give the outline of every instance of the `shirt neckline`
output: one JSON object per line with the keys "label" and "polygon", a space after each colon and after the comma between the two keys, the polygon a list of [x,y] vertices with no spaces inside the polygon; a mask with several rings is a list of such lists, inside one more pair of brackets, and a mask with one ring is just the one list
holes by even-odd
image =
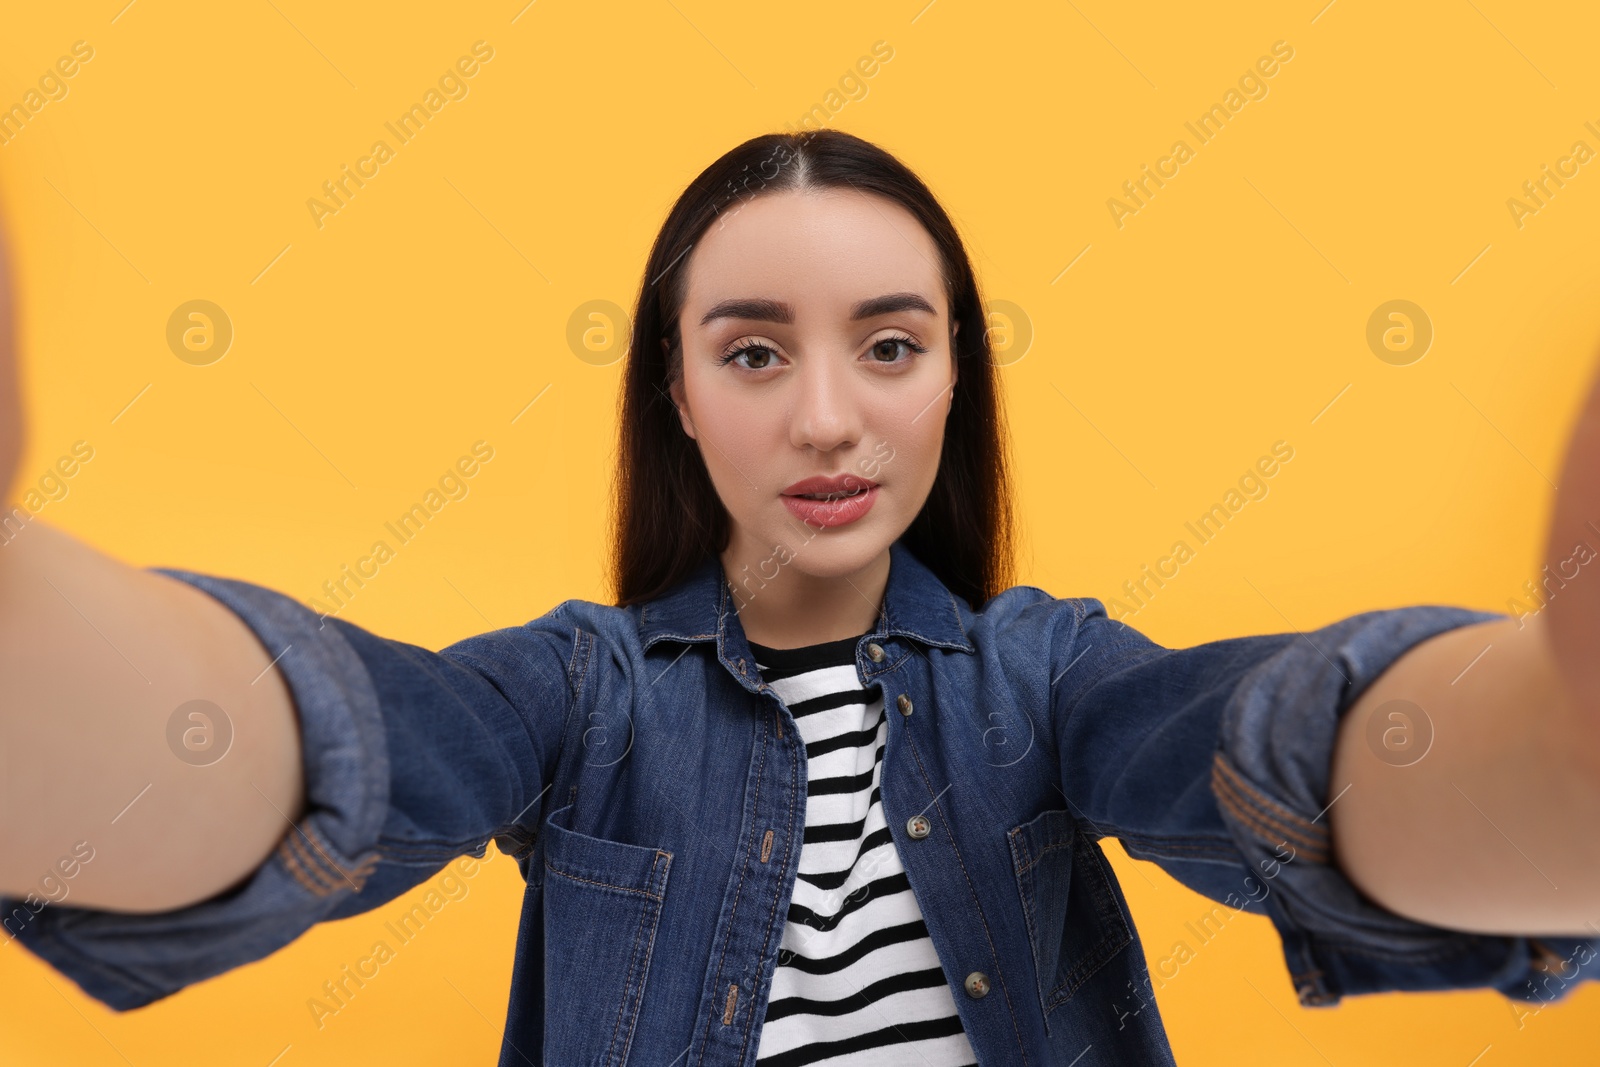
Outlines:
{"label": "shirt neckline", "polygon": [[855,664],[855,647],[864,633],[850,637],[793,648],[783,649],[762,645],[752,641],[747,642],[760,667],[790,670]]}

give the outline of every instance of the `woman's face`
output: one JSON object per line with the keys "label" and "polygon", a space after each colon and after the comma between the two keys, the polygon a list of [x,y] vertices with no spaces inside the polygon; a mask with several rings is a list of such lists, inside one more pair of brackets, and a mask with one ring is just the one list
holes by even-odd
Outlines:
{"label": "woman's face", "polygon": [[[873,563],[914,520],[934,483],[956,375],[948,307],[934,242],[914,216],[892,201],[870,194],[832,190],[765,194],[746,202],[705,233],[689,255],[685,303],[680,313],[683,373],[671,390],[685,432],[697,441],[715,488],[732,519],[732,538],[723,562],[761,568],[764,578],[783,565],[815,577],[850,575]],[[828,487],[802,484],[818,477],[838,480]],[[827,492],[833,499],[805,499]]]}

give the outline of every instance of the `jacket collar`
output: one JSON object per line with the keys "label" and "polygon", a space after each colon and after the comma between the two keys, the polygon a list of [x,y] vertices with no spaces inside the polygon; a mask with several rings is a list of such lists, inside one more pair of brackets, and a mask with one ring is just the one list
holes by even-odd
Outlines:
{"label": "jacket collar", "polygon": [[[719,659],[736,675],[752,676],[752,672],[741,669],[741,662],[752,658],[720,559],[713,554],[676,586],[642,605],[638,631],[645,650],[661,639],[688,642],[717,641]],[[932,646],[972,652],[955,598],[933,572],[897,539],[890,547],[890,566],[885,594],[871,638],[899,635]]]}

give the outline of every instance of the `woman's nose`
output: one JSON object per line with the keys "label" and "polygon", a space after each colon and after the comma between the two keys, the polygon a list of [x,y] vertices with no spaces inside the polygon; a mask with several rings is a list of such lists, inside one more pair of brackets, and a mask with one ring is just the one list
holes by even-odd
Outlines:
{"label": "woman's nose", "polygon": [[801,366],[791,418],[791,443],[798,447],[812,447],[824,452],[853,443],[861,437],[859,383],[853,380],[848,367],[832,360],[817,360]]}

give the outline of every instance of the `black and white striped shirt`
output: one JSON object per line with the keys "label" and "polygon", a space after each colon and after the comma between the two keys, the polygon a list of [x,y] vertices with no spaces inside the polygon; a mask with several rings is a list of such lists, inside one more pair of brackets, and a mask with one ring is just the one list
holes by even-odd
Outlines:
{"label": "black and white striped shirt", "polygon": [[797,877],[759,1042],[757,1062],[765,1067],[901,1067],[976,1067],[976,1059],[956,1011],[954,999],[887,827],[880,800],[879,777],[887,733],[881,685],[863,690],[855,666],[856,637],[793,649],[776,649],[750,643],[762,674],[793,714],[806,747],[809,774],[804,834]]}

